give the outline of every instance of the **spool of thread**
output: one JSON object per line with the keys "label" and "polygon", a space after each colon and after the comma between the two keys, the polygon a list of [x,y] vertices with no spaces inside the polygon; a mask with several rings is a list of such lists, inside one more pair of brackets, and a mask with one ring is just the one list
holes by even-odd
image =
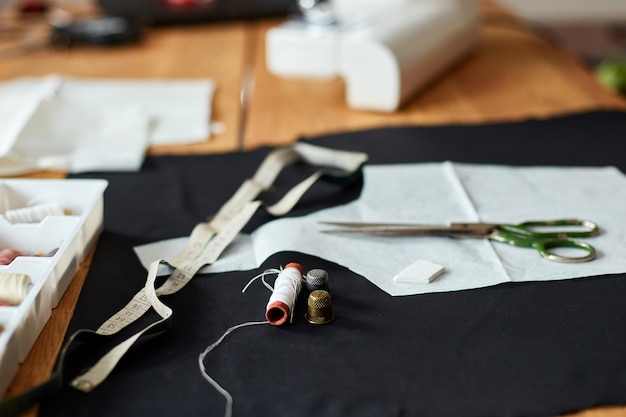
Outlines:
{"label": "spool of thread", "polygon": [[0,250],[0,265],[8,265],[14,261],[18,256],[23,256],[23,254],[20,250],[12,248],[7,248]]}
{"label": "spool of thread", "polygon": [[308,271],[304,279],[307,290],[310,292],[317,290],[328,290],[327,286],[328,276],[328,272],[322,269],[313,269]]}
{"label": "spool of thread", "polygon": [[281,325],[285,323],[294,309],[296,300],[301,289],[303,269],[298,263],[288,263],[285,267],[278,275],[275,282],[273,292],[268,302],[265,315],[268,322],[273,325]]}
{"label": "spool of thread", "polygon": [[66,211],[57,203],[51,202],[53,203],[42,203],[11,210],[5,212],[4,217],[11,223],[33,223],[40,222],[48,216],[54,215],[55,216],[61,216],[66,214]]}
{"label": "spool of thread", "polygon": [[6,248],[1,250],[0,251],[0,265],[8,265],[12,263],[16,258],[21,256],[44,257],[51,257],[57,253],[58,247],[48,252],[37,251],[35,252],[24,252],[14,248]]}
{"label": "spool of thread", "polygon": [[0,304],[13,306],[18,305],[25,299],[28,289],[28,287],[31,283],[31,279],[28,274],[16,273],[0,273]]}

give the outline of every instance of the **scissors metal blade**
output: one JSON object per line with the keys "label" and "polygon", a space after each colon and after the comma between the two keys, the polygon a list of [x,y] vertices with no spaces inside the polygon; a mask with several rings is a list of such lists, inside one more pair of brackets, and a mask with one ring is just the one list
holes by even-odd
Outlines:
{"label": "scissors metal blade", "polygon": [[416,235],[431,236],[462,237],[483,237],[489,235],[493,230],[496,225],[485,223],[452,223],[443,225],[403,223],[383,223],[349,222],[321,221],[320,223],[333,226],[337,226],[340,228],[323,230],[320,232],[335,234],[366,234],[396,236],[418,236]]}

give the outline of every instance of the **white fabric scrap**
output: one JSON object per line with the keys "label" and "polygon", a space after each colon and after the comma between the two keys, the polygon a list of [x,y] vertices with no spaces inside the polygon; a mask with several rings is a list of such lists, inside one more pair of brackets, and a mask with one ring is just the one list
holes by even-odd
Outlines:
{"label": "white fabric scrap", "polygon": [[215,87],[213,81],[208,79],[196,80],[169,80],[92,79],[70,78],[66,77],[58,93],[59,99],[87,108],[117,107],[125,104],[137,107],[147,114],[154,123],[149,136],[150,145],[158,145],[195,142],[206,140],[210,135],[211,104]]}
{"label": "white fabric scrap", "polygon": [[0,122],[4,127],[0,133],[0,176],[16,175],[41,169],[57,169],[75,172],[95,170],[132,171],[140,169],[147,149],[150,145],[196,142],[208,139],[210,134],[211,103],[215,84],[210,80],[164,80],[94,79],[53,76],[25,77],[0,83]]}
{"label": "white fabric scrap", "polygon": [[[222,264],[220,260],[202,271],[246,270],[257,267],[272,254],[282,251],[294,251],[313,255],[344,266],[369,280],[383,290],[394,296],[472,289],[508,282],[560,280],[626,272],[626,183],[626,177],[615,167],[519,167],[449,163],[432,163],[365,166],[364,187],[359,199],[347,204],[318,211],[307,216],[278,219],[264,225],[253,233],[250,240],[252,248],[240,248],[241,252],[252,255],[238,258],[231,253],[229,260],[237,259],[238,263]],[[444,224],[452,222],[473,222],[477,221],[518,223],[529,220],[548,220],[561,218],[578,218],[596,222],[602,231],[598,236],[578,239],[593,245],[597,251],[597,258],[590,262],[568,264],[552,262],[542,258],[535,249],[515,247],[483,238],[453,239],[442,237],[401,237],[329,234],[320,232],[328,227],[319,221],[346,221],[420,223]],[[446,273],[427,285],[394,282],[393,276],[417,259],[426,259],[446,267]],[[155,259],[172,257],[177,253],[158,250],[164,246],[156,242],[146,251],[140,247],[135,250],[145,266]]]}
{"label": "white fabric scrap", "polygon": [[50,98],[42,100],[20,132],[10,152],[10,156],[21,161],[34,168],[67,170],[71,172],[81,172],[91,170],[136,170],[141,167],[148,144],[149,119],[140,108],[129,106],[88,109],[61,101],[57,98]]}

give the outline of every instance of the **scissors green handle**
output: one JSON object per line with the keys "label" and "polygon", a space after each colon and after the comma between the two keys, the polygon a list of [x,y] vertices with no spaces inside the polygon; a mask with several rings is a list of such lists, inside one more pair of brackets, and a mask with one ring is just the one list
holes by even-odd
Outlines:
{"label": "scissors green handle", "polygon": [[[593,222],[575,219],[560,219],[562,220],[538,221],[531,221],[518,224],[501,224],[490,234],[489,238],[498,241],[521,247],[528,247],[535,248],[543,258],[556,262],[569,263],[587,262],[595,258],[596,252],[594,247],[586,243],[569,239],[575,237],[588,237],[597,235],[599,231],[598,226]],[[572,248],[582,252],[583,256],[569,256],[561,255],[549,249]],[[555,231],[545,232],[538,231],[534,228],[545,228],[555,228]],[[572,226],[581,228],[575,230],[571,230]]]}
{"label": "scissors green handle", "polygon": [[[560,219],[558,220],[534,221],[529,221],[517,224],[499,224],[498,228],[514,235],[526,236],[530,238],[545,239],[553,238],[554,239],[564,239],[576,237],[589,237],[599,235],[599,229],[596,224],[588,220],[570,219]],[[536,228],[549,228],[554,231],[546,232],[536,230]],[[576,230],[571,228],[576,226]]]}
{"label": "scissors green handle", "polygon": [[[596,254],[595,248],[587,243],[569,239],[547,238],[543,239],[535,238],[531,238],[524,236],[517,236],[503,230],[495,230],[489,237],[490,239],[520,247],[535,248],[543,258],[551,261],[565,263],[575,263],[591,261],[595,258]],[[582,251],[584,254],[580,256],[567,256],[556,253],[549,250],[559,248],[572,248]]]}

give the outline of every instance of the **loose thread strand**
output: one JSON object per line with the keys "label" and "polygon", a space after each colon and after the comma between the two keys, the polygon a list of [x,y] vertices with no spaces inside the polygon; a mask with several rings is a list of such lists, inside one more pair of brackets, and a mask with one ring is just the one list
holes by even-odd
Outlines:
{"label": "loose thread strand", "polygon": [[238,329],[249,326],[265,324],[269,324],[269,321],[258,321],[254,322],[245,322],[228,328],[220,338],[212,344],[208,346],[198,357],[198,362],[201,373],[205,380],[211,384],[226,400],[225,412],[224,417],[231,417],[232,413],[233,399],[229,392],[225,389],[214,379],[209,375],[204,364],[204,360],[208,354],[223,342],[223,341],[229,334]]}
{"label": "loose thread strand", "polygon": [[242,290],[243,294],[253,282],[259,278],[261,278],[263,283],[264,284],[266,288],[273,292],[274,290],[272,286],[265,281],[265,276],[271,274],[278,274],[282,271],[282,267],[281,269],[271,268],[273,269],[268,269],[264,271],[256,276],[250,279],[250,281],[246,284]]}

